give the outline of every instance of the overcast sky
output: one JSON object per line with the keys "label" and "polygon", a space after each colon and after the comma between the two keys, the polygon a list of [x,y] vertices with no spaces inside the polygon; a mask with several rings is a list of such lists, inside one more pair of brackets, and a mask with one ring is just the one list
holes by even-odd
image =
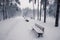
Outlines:
{"label": "overcast sky", "polygon": [[[20,0],[21,4],[22,5],[18,6],[22,8],[20,9],[28,7],[32,9],[33,9],[33,3],[31,3],[33,2],[29,3],[29,0]],[[37,7],[37,3],[35,6],[35,10]]]}

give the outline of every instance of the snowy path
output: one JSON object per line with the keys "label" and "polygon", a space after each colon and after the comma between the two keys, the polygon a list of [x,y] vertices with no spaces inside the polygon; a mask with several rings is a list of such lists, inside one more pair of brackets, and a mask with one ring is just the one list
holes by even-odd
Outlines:
{"label": "snowy path", "polygon": [[[55,26],[50,23],[49,22],[45,24],[45,23],[34,20],[30,19],[30,21],[28,22],[25,21],[24,18],[20,17],[15,17],[17,18],[6,19],[8,20],[2,21],[0,23],[0,40],[60,40],[60,26],[56,28],[54,27]],[[37,23],[45,27],[45,30],[44,37],[40,38],[37,38],[33,31],[31,30],[33,25],[35,24],[33,23]],[[52,21],[52,23],[53,23],[53,22]],[[46,24],[47,24],[47,25],[46,26]]]}

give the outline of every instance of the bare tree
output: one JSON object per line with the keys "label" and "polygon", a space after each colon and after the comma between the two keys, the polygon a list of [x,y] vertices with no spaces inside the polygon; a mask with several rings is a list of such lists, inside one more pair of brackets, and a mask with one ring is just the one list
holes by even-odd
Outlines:
{"label": "bare tree", "polygon": [[40,22],[41,20],[41,12],[42,2],[41,3],[42,0],[40,2]]}
{"label": "bare tree", "polygon": [[48,0],[45,0],[44,9],[44,24],[46,21],[46,1]]}
{"label": "bare tree", "polygon": [[15,0],[17,4],[18,3],[20,6],[21,2],[20,4],[19,0]]}
{"label": "bare tree", "polygon": [[4,12],[6,12],[5,7],[6,9],[5,4],[6,0],[3,0],[3,19],[4,21],[7,17],[7,14]]}
{"label": "bare tree", "polygon": [[38,4],[37,7],[38,5],[37,10],[37,20],[39,20],[39,15],[40,17],[39,12],[39,0],[38,0]]}
{"label": "bare tree", "polygon": [[44,15],[44,24],[46,21],[46,6],[49,5],[49,1],[47,0],[41,0],[41,5],[43,5]]}

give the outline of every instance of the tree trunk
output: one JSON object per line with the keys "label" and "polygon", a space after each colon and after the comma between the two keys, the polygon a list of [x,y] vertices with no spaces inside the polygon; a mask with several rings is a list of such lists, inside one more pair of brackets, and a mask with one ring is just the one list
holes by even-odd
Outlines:
{"label": "tree trunk", "polygon": [[59,8],[60,4],[59,6],[59,0],[57,0],[57,8],[56,15],[55,26],[58,27],[59,17]]}
{"label": "tree trunk", "polygon": [[7,19],[6,7],[6,0],[3,0],[3,20]]}
{"label": "tree trunk", "polygon": [[38,4],[37,7],[38,5],[37,10],[37,20],[39,20],[39,15],[40,17],[39,12],[39,0],[38,0]]}
{"label": "tree trunk", "polygon": [[46,21],[46,1],[48,0],[45,0],[45,4],[43,5],[44,9],[44,24]]}
{"label": "tree trunk", "polygon": [[42,5],[40,1],[40,3],[40,22],[41,20],[41,7]]}
{"label": "tree trunk", "polygon": [[4,14],[4,0],[3,1],[3,21],[5,19]]}
{"label": "tree trunk", "polygon": [[35,15],[34,10],[35,12],[34,7],[34,0],[33,1],[33,19],[35,19]]}

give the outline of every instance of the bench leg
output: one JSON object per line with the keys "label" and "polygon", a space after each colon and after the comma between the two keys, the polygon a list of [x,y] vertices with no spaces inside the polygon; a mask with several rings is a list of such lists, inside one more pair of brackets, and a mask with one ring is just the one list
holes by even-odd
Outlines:
{"label": "bench leg", "polygon": [[31,29],[34,30],[34,29],[35,28]]}
{"label": "bench leg", "polygon": [[38,37],[43,37],[43,33],[38,33]]}
{"label": "bench leg", "polygon": [[40,33],[38,33],[38,37],[40,37]]}

